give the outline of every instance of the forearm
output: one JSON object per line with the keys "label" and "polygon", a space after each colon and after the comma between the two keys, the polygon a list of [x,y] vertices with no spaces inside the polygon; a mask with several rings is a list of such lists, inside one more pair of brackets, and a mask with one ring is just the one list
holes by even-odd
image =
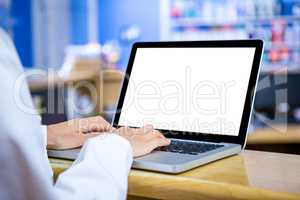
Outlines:
{"label": "forearm", "polygon": [[53,132],[51,132],[51,126],[43,125],[42,124],[43,136],[43,140],[44,138],[43,142],[45,143],[43,143],[46,149],[54,149],[58,146],[59,140],[58,134],[53,134]]}
{"label": "forearm", "polygon": [[43,126],[44,132],[46,132],[45,141],[46,139],[46,148],[49,149],[55,149],[56,146],[57,148],[60,138],[59,140],[59,135],[54,133],[51,129],[51,126],[45,126],[47,125]]}

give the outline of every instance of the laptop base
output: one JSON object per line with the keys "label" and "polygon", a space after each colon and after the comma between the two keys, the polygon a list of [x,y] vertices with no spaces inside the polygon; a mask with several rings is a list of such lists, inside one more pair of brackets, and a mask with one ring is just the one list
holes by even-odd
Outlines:
{"label": "laptop base", "polygon": [[[161,172],[170,173],[174,174],[183,172],[194,168],[208,163],[214,161],[236,154],[238,154],[241,150],[241,146],[236,144],[220,143],[224,145],[224,147],[196,155],[184,154],[169,152],[159,151],[155,151],[150,154],[134,159],[132,167],[136,169],[142,169]],[[48,157],[59,158],[74,160],[76,159],[81,149],[77,147],[76,149],[64,150],[48,150]]]}

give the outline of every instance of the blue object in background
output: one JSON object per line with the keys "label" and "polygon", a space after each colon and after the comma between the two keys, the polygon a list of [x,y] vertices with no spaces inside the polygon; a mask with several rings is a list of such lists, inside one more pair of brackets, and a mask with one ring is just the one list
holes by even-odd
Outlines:
{"label": "blue object in background", "polygon": [[72,39],[71,43],[80,45],[81,44],[86,44],[88,41],[88,35],[87,30],[88,32],[87,21],[87,1],[85,0],[84,1],[80,0],[72,0],[70,1],[70,5],[71,25]]}
{"label": "blue object in background", "polygon": [[[1,23],[0,25],[6,29],[9,29],[11,31],[13,40],[22,63],[24,67],[28,68],[33,66],[33,43],[32,39],[33,35],[32,14],[32,0],[12,0],[11,5],[10,12],[8,12],[9,16],[7,19],[1,19],[6,23]],[[71,34],[71,39],[70,44],[86,44],[88,40],[87,27],[87,1],[77,0],[70,0],[70,4]],[[9,18],[13,23],[11,27],[7,27],[6,24]]]}
{"label": "blue object in background", "polygon": [[32,53],[33,55],[32,46],[32,33],[31,12],[31,0],[21,0],[19,1],[13,1],[12,0],[10,17],[11,17],[13,21],[12,32],[13,40],[15,44],[18,53],[22,62],[23,66],[28,67],[32,67],[32,60],[33,62]]}
{"label": "blue object in background", "polygon": [[281,14],[283,15],[290,16],[294,14],[293,11],[294,6],[297,5],[299,6],[300,4],[300,0],[281,0]]}
{"label": "blue object in background", "polygon": [[113,40],[118,40],[121,46],[121,59],[118,64],[120,69],[126,69],[128,60],[130,54],[131,48],[132,43],[128,43],[120,41],[120,33],[124,27],[129,26],[137,26],[140,31],[140,36],[138,40],[143,41],[156,41],[160,39],[160,0],[123,0],[121,4],[120,1],[116,0],[99,0],[99,6],[100,40],[99,40],[101,44]]}
{"label": "blue object in background", "polygon": [[0,3],[0,27],[5,30],[9,30],[8,29],[10,25],[9,23],[10,21],[9,17],[10,15],[8,8],[9,5],[4,3],[1,3],[1,0]]}
{"label": "blue object in background", "polygon": [[[127,43],[120,40],[120,32],[127,26],[135,26],[139,28],[140,34],[138,40],[145,41],[150,41],[159,40],[160,28],[160,20],[159,18],[160,4],[159,0],[138,0],[123,0],[121,4],[118,0],[113,0],[107,1],[103,0],[99,0],[99,24],[100,32],[99,42],[102,44],[116,39],[121,44],[121,59],[118,64],[122,70],[127,66],[128,58],[130,53],[132,42]],[[12,1],[11,15],[15,21],[13,28],[13,38],[22,61],[23,65],[27,67],[32,65],[33,61],[32,54],[32,34],[31,11],[31,6],[32,0],[24,0],[20,1]],[[70,0],[71,35],[71,44],[85,44],[88,42],[87,1],[77,0]]]}

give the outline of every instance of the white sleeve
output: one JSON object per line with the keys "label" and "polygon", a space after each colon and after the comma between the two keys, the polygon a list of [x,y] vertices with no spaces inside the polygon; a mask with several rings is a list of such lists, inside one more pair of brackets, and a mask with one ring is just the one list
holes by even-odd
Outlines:
{"label": "white sleeve", "polygon": [[91,199],[108,200],[106,199],[115,200],[126,199],[128,176],[132,163],[133,157],[132,148],[129,142],[125,139],[115,134],[106,134],[89,139],[83,147],[77,159],[69,169],[60,175],[55,185],[55,188],[58,196],[62,199]]}
{"label": "white sleeve", "polygon": [[[27,84],[23,84],[21,88],[15,88],[15,83],[18,77],[22,72],[20,63],[10,40],[6,33],[0,27],[0,90],[5,93],[0,99],[0,180],[0,199],[11,200],[42,200],[77,199],[85,199],[89,200],[94,199],[106,200],[111,199],[126,199],[127,181],[128,174],[132,161],[132,150],[129,142],[117,135],[113,135],[91,138],[84,146],[78,158],[72,167],[61,175],[55,186],[47,175],[51,170],[48,159],[45,153],[45,129],[43,138],[40,122],[40,118],[37,114],[27,113],[23,106],[33,109],[33,105]],[[15,92],[20,95],[20,98],[24,104],[20,105],[16,102]]]}
{"label": "white sleeve", "polygon": [[0,99],[0,170],[0,199],[10,200],[23,199],[40,200],[38,199],[49,200],[57,199],[54,194],[52,180],[48,175],[52,171],[49,164],[47,156],[44,154],[45,148],[43,144],[42,132],[38,115],[26,112],[29,109],[34,109],[26,82],[19,87],[15,87],[17,79],[22,73],[22,68],[16,52],[8,35],[0,28],[0,91],[5,93]]}
{"label": "white sleeve", "polygon": [[45,125],[41,125],[42,130],[43,144],[43,145],[45,148],[46,150],[47,144],[47,126]]}

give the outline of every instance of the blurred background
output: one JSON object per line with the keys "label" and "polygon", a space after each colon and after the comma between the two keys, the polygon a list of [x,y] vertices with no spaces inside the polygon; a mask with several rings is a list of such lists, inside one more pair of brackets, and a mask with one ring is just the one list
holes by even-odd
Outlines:
{"label": "blurred background", "polygon": [[[28,79],[34,102],[42,117],[44,124],[49,124],[74,118],[100,114],[110,120],[113,115],[123,74],[126,67],[132,44],[137,41],[145,41],[247,39],[257,38],[264,40],[265,46],[259,84],[256,96],[254,112],[249,130],[252,133],[246,148],[272,151],[294,153],[300,153],[300,129],[298,125],[300,121],[300,51],[300,0],[147,0],[108,0],[0,0],[0,26],[9,32],[15,44],[22,63],[28,72],[32,72],[36,69],[43,69],[53,74],[51,83],[48,77],[43,77],[32,74]],[[91,94],[90,86],[95,88],[96,95]],[[54,105],[48,106],[51,98],[55,100]],[[74,112],[74,103],[78,111]]]}

